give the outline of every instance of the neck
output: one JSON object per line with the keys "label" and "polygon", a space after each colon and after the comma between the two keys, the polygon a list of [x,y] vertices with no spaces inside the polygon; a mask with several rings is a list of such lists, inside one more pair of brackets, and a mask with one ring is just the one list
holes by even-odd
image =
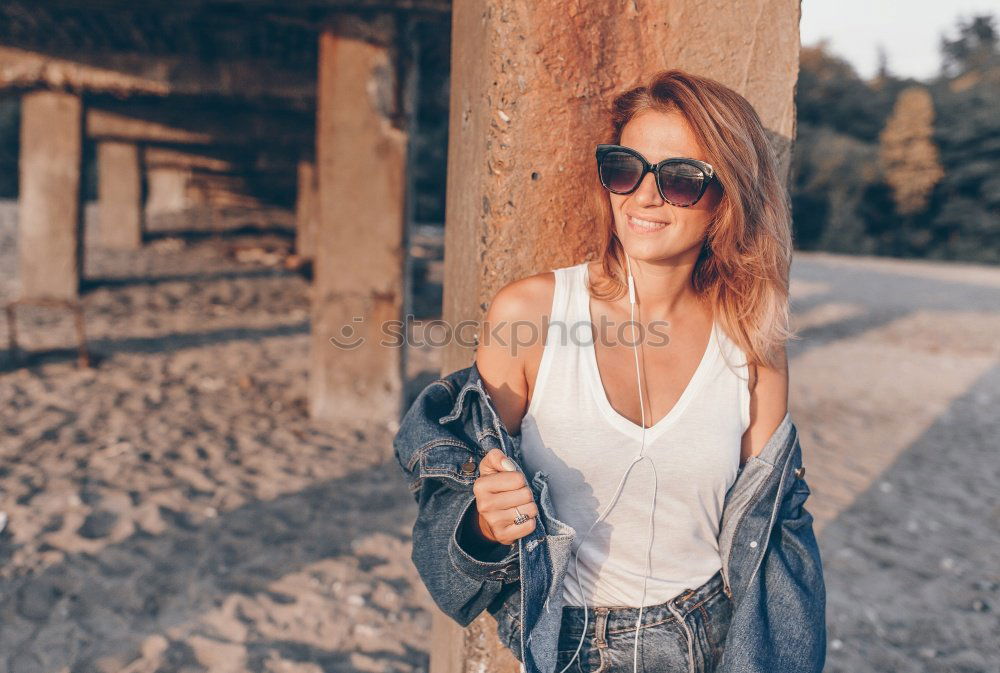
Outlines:
{"label": "neck", "polygon": [[637,303],[643,307],[643,320],[655,320],[666,319],[687,309],[694,304],[701,302],[691,282],[695,262],[656,261],[652,262],[631,259],[631,267],[636,291]]}

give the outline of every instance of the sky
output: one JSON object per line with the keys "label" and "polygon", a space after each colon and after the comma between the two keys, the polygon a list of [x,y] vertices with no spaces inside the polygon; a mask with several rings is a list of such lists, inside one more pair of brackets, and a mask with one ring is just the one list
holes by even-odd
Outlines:
{"label": "sky", "polygon": [[958,18],[967,18],[976,13],[992,13],[1000,21],[1000,0],[801,0],[802,15],[800,27],[802,45],[813,45],[823,38],[828,38],[830,51],[851,63],[864,79],[872,77],[877,70],[877,47],[880,42],[886,48],[889,70],[898,76],[924,79],[936,75],[940,66],[939,40],[942,33],[954,38]]}

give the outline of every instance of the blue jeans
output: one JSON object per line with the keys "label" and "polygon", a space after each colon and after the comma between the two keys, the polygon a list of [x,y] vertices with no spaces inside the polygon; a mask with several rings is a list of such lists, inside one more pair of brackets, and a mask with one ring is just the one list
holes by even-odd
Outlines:
{"label": "blue jeans", "polygon": [[[688,590],[668,602],[643,608],[639,630],[638,673],[711,673],[721,658],[732,615],[732,602],[723,591],[722,577],[720,571],[700,587]],[[638,607],[587,607],[586,635],[576,660],[566,669],[566,673],[625,673],[633,671],[636,627],[639,611]],[[573,658],[583,630],[585,608],[564,605],[555,673],[560,673]]]}

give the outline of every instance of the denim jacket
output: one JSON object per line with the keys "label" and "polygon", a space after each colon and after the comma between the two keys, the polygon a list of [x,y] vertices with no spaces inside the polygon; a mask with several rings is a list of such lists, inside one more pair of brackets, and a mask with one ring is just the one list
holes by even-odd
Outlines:
{"label": "denim jacket", "polygon": [[[507,547],[499,545],[491,558],[476,557],[460,545],[460,527],[475,499],[472,489],[482,457],[496,447],[521,466],[520,437],[508,434],[474,364],[428,384],[413,402],[402,421],[393,442],[395,457],[418,505],[411,558],[433,600],[442,611],[464,628],[486,609],[496,619],[498,637],[520,662],[522,673],[554,673],[563,606],[563,584],[577,531],[555,517],[548,487],[548,474],[541,470],[525,477],[539,507],[534,530]],[[726,494],[719,535],[724,591],[735,603],[721,663],[716,670],[722,673],[819,673],[823,669],[826,649],[825,588],[820,556],[810,514],[803,505],[809,495],[796,427],[787,413],[759,454],[749,459]]]}

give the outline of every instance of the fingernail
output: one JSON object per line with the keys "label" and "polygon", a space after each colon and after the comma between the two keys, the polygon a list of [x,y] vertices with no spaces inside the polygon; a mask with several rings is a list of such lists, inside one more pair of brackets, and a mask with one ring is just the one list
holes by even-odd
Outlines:
{"label": "fingernail", "polygon": [[516,471],[516,467],[515,463],[508,458],[505,457],[501,462],[501,465],[505,471]]}

